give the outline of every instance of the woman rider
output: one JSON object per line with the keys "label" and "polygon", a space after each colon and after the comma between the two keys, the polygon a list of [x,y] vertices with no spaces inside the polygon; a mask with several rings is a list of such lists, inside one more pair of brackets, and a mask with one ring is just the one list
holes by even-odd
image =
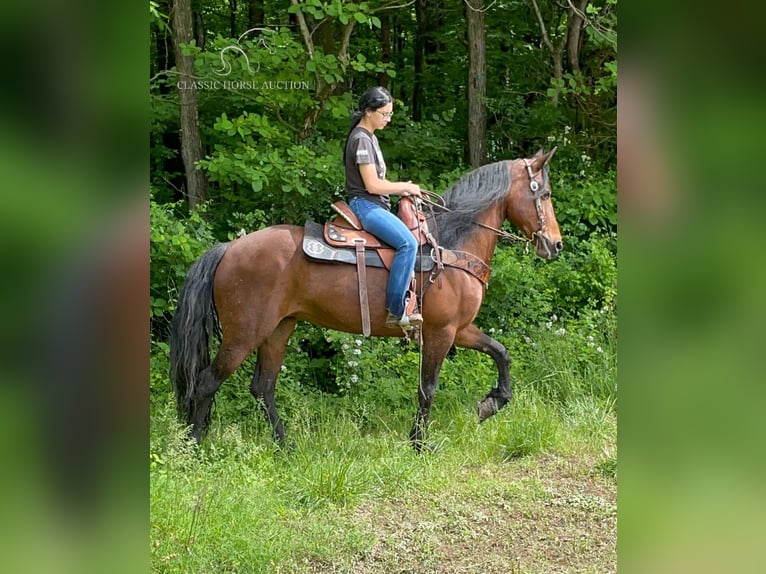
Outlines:
{"label": "woman rider", "polygon": [[386,180],[386,165],[374,132],[385,127],[390,121],[393,114],[393,100],[389,92],[383,87],[373,87],[364,92],[359,101],[358,110],[354,112],[344,151],[345,177],[345,190],[349,206],[362,223],[363,228],[396,250],[391,267],[386,294],[386,307],[388,311],[386,327],[413,327],[422,323],[422,316],[418,313],[406,314],[406,295],[413,271],[416,257],[417,243],[412,233],[398,217],[391,212],[390,195],[411,196],[421,196],[420,186],[409,182],[393,182]]}

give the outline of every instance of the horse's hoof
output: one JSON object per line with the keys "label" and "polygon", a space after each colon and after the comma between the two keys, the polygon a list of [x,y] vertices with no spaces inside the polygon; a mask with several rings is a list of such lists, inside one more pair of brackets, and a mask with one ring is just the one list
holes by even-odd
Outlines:
{"label": "horse's hoof", "polygon": [[277,453],[286,455],[291,454],[297,451],[297,445],[294,440],[285,439],[281,439],[276,442],[276,451]]}
{"label": "horse's hoof", "polygon": [[498,411],[497,404],[496,400],[492,397],[487,397],[482,401],[477,404],[479,422],[482,423],[487,419],[495,415]]}
{"label": "horse's hoof", "polygon": [[420,441],[416,442],[413,442],[412,445],[414,449],[417,454],[431,454],[436,452],[440,449],[437,445],[425,442]]}

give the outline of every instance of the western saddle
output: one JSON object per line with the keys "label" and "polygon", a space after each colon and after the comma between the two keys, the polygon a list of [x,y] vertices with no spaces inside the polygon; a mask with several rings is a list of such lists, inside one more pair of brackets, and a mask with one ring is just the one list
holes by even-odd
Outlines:
{"label": "western saddle", "polygon": [[[334,220],[325,223],[323,237],[329,246],[343,248],[354,248],[356,257],[363,334],[367,337],[371,333],[366,278],[365,250],[371,249],[376,251],[385,268],[390,270],[395,253],[394,249],[363,229],[360,221],[347,204],[343,201],[338,201],[332,204],[332,208],[338,214]],[[427,243],[432,245],[436,266],[429,280],[431,284],[444,268],[439,247],[429,229],[425,215],[421,212],[413,199],[409,197],[402,197],[399,201],[398,216],[412,233],[422,247]],[[416,284],[415,277],[413,272],[408,295],[406,314],[412,314],[417,309]]]}
{"label": "western saddle", "polygon": [[[394,249],[362,229],[361,223],[345,202],[339,201],[331,205],[338,214],[335,219],[322,225],[312,221],[307,221],[304,228],[303,251],[306,256],[316,261],[355,264],[357,269],[363,335],[369,336],[371,332],[366,277],[366,266],[381,267],[390,270],[395,253]],[[472,253],[439,247],[429,228],[425,215],[418,209],[417,200],[404,196],[399,203],[399,217],[412,232],[421,247],[415,266],[415,271],[431,274],[417,292],[414,272],[411,280],[406,311],[408,315],[416,311],[418,295],[422,301],[427,289],[436,282],[437,287],[441,288],[441,274],[445,266],[460,269],[478,279],[486,290],[492,269],[482,259]]]}

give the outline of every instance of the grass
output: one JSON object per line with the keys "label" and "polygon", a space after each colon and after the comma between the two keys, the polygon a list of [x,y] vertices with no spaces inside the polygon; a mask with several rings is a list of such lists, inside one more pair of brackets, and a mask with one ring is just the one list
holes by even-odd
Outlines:
{"label": "grass", "polygon": [[[443,384],[434,404],[430,440],[439,447],[434,453],[417,456],[406,441],[415,405],[414,392],[406,413],[399,403],[401,391],[374,394],[371,384],[337,397],[287,383],[281,397],[292,448],[279,451],[254,406],[221,407],[201,448],[190,444],[176,422],[171,399],[155,391],[152,412],[151,475],[151,564],[154,573],[315,573],[344,572],[360,574],[425,573],[616,573],[616,427],[613,359],[590,353],[595,361],[583,361],[576,346],[542,330],[534,340],[548,362],[531,361],[514,372],[516,394],[511,404],[484,424],[478,424],[474,407],[491,373],[483,356],[463,351],[443,371]],[[463,381],[466,371],[481,380]],[[405,355],[399,365],[414,362]]]}

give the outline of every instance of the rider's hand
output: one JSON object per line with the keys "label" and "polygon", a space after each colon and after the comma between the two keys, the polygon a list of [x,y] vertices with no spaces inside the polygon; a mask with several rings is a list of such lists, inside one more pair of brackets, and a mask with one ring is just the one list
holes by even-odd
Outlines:
{"label": "rider's hand", "polygon": [[406,196],[411,196],[422,197],[420,186],[418,184],[414,184],[408,181],[406,182],[406,186],[404,194]]}

